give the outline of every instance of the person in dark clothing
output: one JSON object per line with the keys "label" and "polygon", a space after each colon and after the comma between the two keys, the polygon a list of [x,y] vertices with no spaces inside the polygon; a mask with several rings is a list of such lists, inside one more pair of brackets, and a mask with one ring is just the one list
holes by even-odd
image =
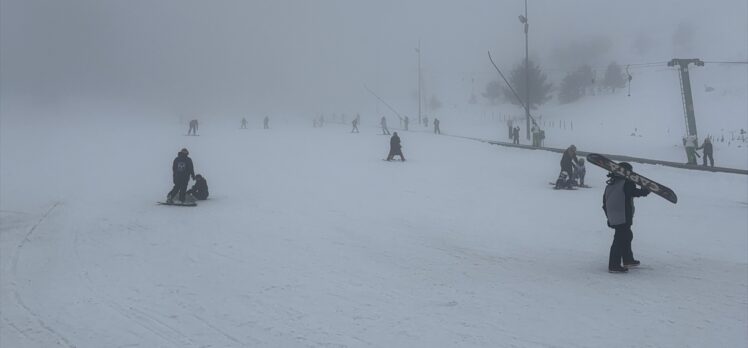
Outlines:
{"label": "person in dark clothing", "polygon": [[269,129],[269,118],[267,115],[263,120],[263,128],[265,129]]}
{"label": "person in dark clothing", "polygon": [[519,144],[519,133],[520,129],[519,127],[515,127],[513,130],[513,144]]}
{"label": "person in dark clothing", "polygon": [[205,178],[199,174],[195,176],[195,183],[190,190],[187,191],[188,194],[190,194],[199,200],[206,200],[209,194],[207,182]]}
{"label": "person in dark clothing", "polygon": [[409,130],[409,120],[408,116],[405,116],[403,120],[404,126],[404,130],[407,131]]}
{"label": "person in dark clothing", "polygon": [[397,132],[393,132],[393,134],[390,140],[390,150],[387,158],[387,162],[393,160],[394,156],[396,155],[400,156],[401,160],[401,161],[405,161],[404,157],[402,153],[402,149],[399,136],[398,136]]}
{"label": "person in dark clothing", "polygon": [[174,187],[167,195],[167,203],[173,203],[175,195],[179,194],[178,198],[180,202],[185,202],[185,196],[190,178],[195,178],[194,169],[192,160],[188,157],[189,151],[183,147],[174,160],[172,166]]}
{"label": "person in dark clothing", "polygon": [[714,167],[713,150],[713,146],[709,137],[707,137],[706,139],[705,137],[703,144],[699,147],[696,149],[703,149],[703,166],[707,166],[707,158],[709,158],[711,168],[712,167]]}
{"label": "person in dark clothing", "polygon": [[439,128],[440,122],[438,118],[435,118],[433,121],[434,129],[434,133],[437,134],[441,134],[440,127]]}
{"label": "person in dark clothing", "polygon": [[570,145],[564,152],[561,159],[560,164],[561,168],[561,172],[566,172],[566,177],[567,179],[564,183],[562,180],[558,180],[556,184],[556,188],[571,188],[573,179],[573,168],[574,164],[579,165],[579,161],[576,155],[576,149],[575,145]]}
{"label": "person in dark clothing", "polygon": [[351,133],[359,133],[358,125],[359,121],[359,118],[357,117],[353,119],[352,124],[352,128]]}
{"label": "person in dark clothing", "polygon": [[246,118],[242,118],[241,123],[241,129],[246,129],[247,127],[247,122]]}
{"label": "person in dark clothing", "polygon": [[[631,242],[633,239],[633,233],[631,229],[635,209],[633,201],[633,197],[645,197],[651,192],[643,188],[637,188],[634,182],[611,172],[608,175],[609,179],[603,196],[603,207],[607,220],[608,227],[615,229],[614,239],[610,249],[609,264],[609,272],[614,273],[620,273],[627,272],[629,267],[639,266],[640,262],[634,258],[631,246]],[[620,162],[620,166],[630,171],[632,170],[632,166],[626,162]]]}
{"label": "person in dark clothing", "polygon": [[198,129],[198,121],[195,119],[194,119],[189,122],[189,126],[188,135],[196,135],[196,133]]}

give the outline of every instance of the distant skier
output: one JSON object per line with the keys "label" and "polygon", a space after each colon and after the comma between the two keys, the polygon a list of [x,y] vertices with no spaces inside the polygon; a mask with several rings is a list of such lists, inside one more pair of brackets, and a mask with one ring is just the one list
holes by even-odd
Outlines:
{"label": "distant skier", "polygon": [[194,119],[189,122],[189,126],[188,135],[196,135],[196,133],[198,129],[198,121],[195,119]]}
{"label": "distant skier", "polygon": [[566,173],[565,178],[567,179],[564,181],[561,174],[560,176],[556,183],[556,189],[567,188],[571,188],[573,183],[572,178],[574,174],[573,169],[573,164],[579,165],[579,161],[576,155],[576,149],[575,145],[570,145],[564,152],[560,161],[561,173]]}
{"label": "distant skier", "polygon": [[409,130],[409,120],[408,116],[405,116],[404,119],[404,130],[407,131]]}
{"label": "distant skier", "polygon": [[387,162],[393,160],[394,156],[396,155],[400,156],[401,160],[401,161],[405,161],[402,151],[402,149],[400,139],[397,133],[398,132],[393,132],[393,134],[390,140],[390,150],[387,158]]}
{"label": "distant skier", "polygon": [[267,116],[265,116],[263,120],[263,128],[265,129],[269,129],[269,117]]}
{"label": "distant skier", "polygon": [[707,137],[706,139],[705,137],[703,144],[699,147],[696,149],[703,149],[703,166],[707,166],[707,158],[709,159],[711,168],[712,167],[714,167],[713,150],[713,146],[709,137]]}
{"label": "distant skier", "polygon": [[352,128],[351,133],[359,133],[358,125],[359,121],[359,118],[357,117],[352,120]]}
{"label": "distant skier", "polygon": [[513,144],[519,144],[519,135],[520,129],[517,125],[513,130],[512,136],[513,140]]}
{"label": "distant skier", "polygon": [[436,134],[441,134],[440,127],[440,122],[438,118],[436,118],[433,120],[434,132]]}
{"label": "distant skier", "polygon": [[690,135],[683,138],[683,142],[687,156],[687,164],[692,165],[697,165],[696,155],[697,157],[696,149],[697,145],[697,139],[695,135]]}
{"label": "distant skier", "polygon": [[380,124],[382,128],[383,135],[390,135],[390,133],[387,127],[387,122],[385,117],[383,116],[380,120]]}
{"label": "distant skier", "polygon": [[[633,197],[645,197],[651,192],[643,188],[637,188],[635,183],[622,176],[612,173],[608,174],[609,179],[603,195],[603,209],[607,218],[607,225],[615,230],[614,239],[610,249],[609,264],[609,272],[614,273],[622,273],[627,272],[629,267],[639,266],[640,262],[634,258],[631,246],[631,242],[633,239],[633,233],[631,227],[633,223],[634,208]],[[620,162],[620,166],[630,171],[632,170],[632,166],[626,162]]]}
{"label": "distant skier", "polygon": [[241,129],[246,129],[247,127],[247,122],[246,118],[242,118],[241,123]]}
{"label": "distant skier", "polygon": [[207,182],[205,178],[202,175],[198,174],[194,178],[196,182],[195,183],[190,190],[187,191],[187,194],[190,194],[199,200],[206,200],[209,194]]}
{"label": "distant skier", "polygon": [[167,195],[167,203],[172,204],[176,195],[178,194],[178,200],[183,203],[185,202],[185,196],[190,177],[195,178],[194,169],[192,160],[188,156],[189,152],[186,148],[182,148],[174,160],[172,166],[174,187]]}

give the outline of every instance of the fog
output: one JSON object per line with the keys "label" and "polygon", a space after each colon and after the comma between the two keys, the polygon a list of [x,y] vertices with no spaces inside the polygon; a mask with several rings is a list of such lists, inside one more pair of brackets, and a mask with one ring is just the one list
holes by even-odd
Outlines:
{"label": "fog", "polygon": [[[363,87],[364,83],[407,113],[415,113],[418,57],[415,49],[420,42],[424,92],[450,102],[463,102],[466,87],[481,91],[489,80],[497,78],[485,55],[490,49],[503,69],[509,69],[524,57],[524,34],[517,16],[525,11],[523,1],[432,1],[428,0],[332,1],[202,1],[2,0],[0,11],[0,85],[3,104],[64,105],[72,101],[99,102],[160,109],[170,113],[206,115],[242,112],[311,114],[371,109],[377,102]],[[622,64],[665,61],[675,57],[695,57],[707,60],[746,60],[748,6],[744,0],[702,1],[573,1],[529,0],[530,56],[548,72],[562,74],[582,63],[602,66],[614,60]],[[477,81],[471,86],[464,81]]]}

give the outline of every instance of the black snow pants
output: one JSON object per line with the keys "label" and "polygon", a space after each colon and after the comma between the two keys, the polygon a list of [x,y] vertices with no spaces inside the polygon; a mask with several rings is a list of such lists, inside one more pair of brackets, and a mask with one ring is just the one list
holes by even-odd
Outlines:
{"label": "black snow pants", "polygon": [[174,185],[173,189],[169,192],[168,196],[173,199],[178,192],[178,200],[184,202],[188,184],[189,182],[189,176],[188,176],[184,178],[178,177],[174,177],[173,181]]}
{"label": "black snow pants", "polygon": [[624,263],[628,263],[634,260],[633,251],[632,253],[631,243],[633,239],[633,233],[630,225],[621,225],[615,227],[615,233],[613,242],[610,249],[609,268],[620,267]]}

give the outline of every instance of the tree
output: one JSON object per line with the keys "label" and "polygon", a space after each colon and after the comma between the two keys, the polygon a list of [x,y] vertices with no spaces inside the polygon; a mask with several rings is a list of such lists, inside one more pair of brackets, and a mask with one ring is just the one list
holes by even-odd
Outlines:
{"label": "tree", "polygon": [[495,80],[490,82],[486,85],[485,92],[481,95],[487,99],[493,104],[497,104],[501,100],[502,96],[502,84],[499,80]]}
{"label": "tree", "polygon": [[[530,108],[533,109],[546,102],[552,98],[551,92],[553,85],[547,82],[547,75],[543,72],[539,65],[535,64],[531,61],[529,61]],[[522,100],[522,102],[518,101],[510,89],[506,86],[503,90],[505,97],[510,100],[513,104],[520,105],[526,101],[526,85],[525,66],[524,61],[512,70],[509,79],[510,83]]]}
{"label": "tree", "polygon": [[434,95],[432,95],[429,101],[429,108],[431,112],[436,111],[442,107],[442,104],[440,100]]}
{"label": "tree", "polygon": [[571,73],[570,73],[562,80],[558,96],[559,102],[564,104],[574,102],[584,96],[587,89],[593,82],[594,78],[594,74],[591,67],[588,65],[584,65]]}
{"label": "tree", "polygon": [[603,86],[611,89],[614,93],[616,88],[621,88],[625,87],[626,83],[620,66],[616,62],[612,62],[608,65],[603,81]]}

